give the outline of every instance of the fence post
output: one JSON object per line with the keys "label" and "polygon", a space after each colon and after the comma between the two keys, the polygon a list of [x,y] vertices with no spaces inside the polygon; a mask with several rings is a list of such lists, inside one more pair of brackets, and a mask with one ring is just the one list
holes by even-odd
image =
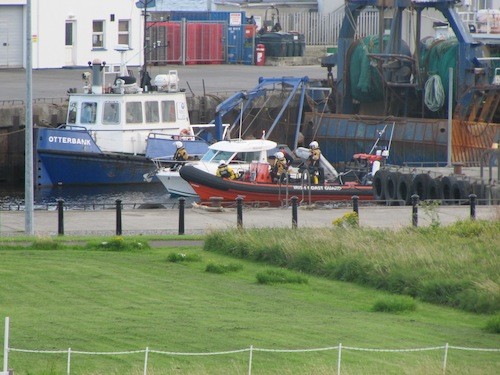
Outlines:
{"label": "fence post", "polygon": [[64,200],[63,199],[59,199],[57,200],[58,214],[58,235],[64,235],[64,217],[63,211],[64,213],[64,206],[63,208],[64,202]]}
{"label": "fence post", "polygon": [[145,354],[144,368],[143,375],[147,375],[148,358],[149,352],[149,347],[146,347]]}
{"label": "fence post", "polygon": [[6,316],[5,320],[4,337],[4,345],[3,366],[3,371],[6,375],[8,372],[8,364],[9,344],[9,336],[10,322],[10,318]]}
{"label": "fence post", "polygon": [[181,197],[178,201],[179,201],[179,222],[178,233],[179,235],[183,235],[185,233],[185,229],[184,222],[185,224],[184,216],[185,202],[185,198]]}
{"label": "fence post", "polygon": [[339,342],[338,351],[339,349],[338,358],[337,375],[340,375],[341,371],[341,360],[342,344],[340,343]]}
{"label": "fence post", "polygon": [[252,367],[253,353],[253,345],[251,345],[250,347],[249,354],[250,352],[249,357],[249,362],[248,375],[251,375],[252,371]]}
{"label": "fence post", "polygon": [[236,198],[237,204],[237,227],[238,229],[242,229],[243,227],[243,223],[242,204],[243,198],[239,196]]}
{"label": "fence post", "polygon": [[475,194],[471,194],[469,195],[470,203],[470,216],[471,220],[475,220],[476,218],[476,200],[477,196]]}
{"label": "fence post", "polygon": [[116,235],[122,235],[122,221],[121,208],[122,210],[121,204],[123,202],[119,199],[117,199],[116,202]]}
{"label": "fence post", "polygon": [[68,352],[67,365],[67,375],[70,375],[71,367],[71,348],[68,348]]}
{"label": "fence post", "polygon": [[445,350],[443,362],[443,374],[446,374],[447,359],[448,349],[448,343],[446,343],[445,346]]}
{"label": "fence post", "polygon": [[298,224],[298,215],[297,211],[298,201],[298,197],[296,196],[294,196],[291,198],[292,202],[292,228],[295,229],[297,228]]}
{"label": "fence post", "polygon": [[412,208],[412,224],[415,228],[416,227],[418,226],[418,206],[419,196],[416,194],[415,194],[411,196]]}

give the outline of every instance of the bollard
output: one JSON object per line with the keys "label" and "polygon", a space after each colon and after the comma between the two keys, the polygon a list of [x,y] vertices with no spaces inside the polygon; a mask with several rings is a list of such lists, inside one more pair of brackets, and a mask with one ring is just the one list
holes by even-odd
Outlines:
{"label": "bollard", "polygon": [[476,200],[477,196],[475,194],[471,194],[469,195],[470,203],[470,216],[471,220],[475,220],[476,218]]}
{"label": "bollard", "polygon": [[183,235],[184,233],[184,214],[185,202],[185,198],[181,197],[180,197],[178,201],[179,201],[179,224],[178,233],[179,235]]}
{"label": "bollard", "polygon": [[412,208],[412,224],[415,228],[416,227],[418,226],[418,207],[419,195],[415,194],[411,196]]}
{"label": "bollard", "polygon": [[59,199],[57,200],[58,216],[58,235],[64,235],[64,217],[63,213],[64,207],[63,208],[64,202],[64,200],[63,199]]}
{"label": "bollard", "polygon": [[237,204],[237,225],[238,229],[242,229],[243,227],[242,208],[242,203],[243,199],[242,197],[238,197],[236,198]]}
{"label": "bollard", "polygon": [[117,199],[116,202],[116,235],[122,235],[122,217],[121,212],[122,208],[121,203],[123,202],[119,199]]}
{"label": "bollard", "polygon": [[353,196],[352,197],[353,207],[353,211],[356,215],[356,219],[358,226],[359,224],[359,196],[355,195]]}
{"label": "bollard", "polygon": [[295,229],[297,228],[298,224],[298,216],[297,211],[298,201],[298,197],[296,196],[294,196],[291,198],[292,202],[292,228]]}

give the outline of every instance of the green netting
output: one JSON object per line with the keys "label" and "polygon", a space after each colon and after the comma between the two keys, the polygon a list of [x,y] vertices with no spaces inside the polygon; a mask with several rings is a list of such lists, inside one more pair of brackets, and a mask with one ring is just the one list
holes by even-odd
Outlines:
{"label": "green netting", "polygon": [[[383,99],[383,89],[382,82],[376,67],[370,64],[370,58],[366,55],[372,53],[379,53],[379,36],[369,36],[359,40],[350,57],[350,65],[349,69],[350,79],[351,94],[353,98],[361,102],[369,102],[378,101]],[[389,39],[389,35],[384,36],[384,45]]]}
{"label": "green netting", "polygon": [[[454,37],[452,38],[434,40],[436,39],[429,39],[423,40],[420,46],[420,66],[428,73],[428,77],[437,74],[441,79],[442,84],[447,100],[448,96],[449,76],[449,67],[453,68],[453,75],[456,76],[458,49],[458,40]],[[455,79],[453,90],[456,91]]]}

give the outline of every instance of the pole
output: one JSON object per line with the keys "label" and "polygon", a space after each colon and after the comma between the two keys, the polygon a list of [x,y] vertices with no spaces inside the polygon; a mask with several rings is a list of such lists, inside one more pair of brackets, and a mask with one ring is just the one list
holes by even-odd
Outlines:
{"label": "pole", "polygon": [[116,235],[122,235],[122,224],[121,205],[122,201],[118,199],[116,201]]}
{"label": "pole", "polygon": [[33,121],[32,80],[32,44],[31,11],[31,0],[28,0],[26,4],[26,43],[26,101],[25,132],[25,233],[28,235],[34,235],[34,208],[33,159]]}
{"label": "pole", "polygon": [[451,168],[452,162],[452,129],[453,107],[453,68],[449,67],[449,77],[448,100],[448,127],[447,150],[447,166]]}
{"label": "pole", "polygon": [[8,373],[8,364],[9,344],[9,334],[10,318],[6,316],[5,320],[4,339],[4,345],[3,366],[3,373],[6,374]]}
{"label": "pole", "polygon": [[418,226],[418,206],[419,196],[416,194],[415,194],[411,196],[412,208],[412,224],[415,228],[416,227]]}
{"label": "pole", "polygon": [[63,207],[64,201],[63,199],[59,199],[57,202],[58,210],[58,235],[62,236],[63,234],[64,236],[64,216],[63,218],[64,213],[64,209]]}
{"label": "pole", "polygon": [[183,235],[185,232],[185,220],[184,216],[185,212],[185,198],[181,197],[180,199],[179,197],[179,224],[178,233],[179,235]]}
{"label": "pole", "polygon": [[242,204],[243,198],[242,197],[238,197],[236,198],[237,204],[237,228],[239,229],[243,229],[243,219],[242,208]]}
{"label": "pole", "polygon": [[470,219],[472,220],[476,220],[476,200],[477,196],[475,194],[471,194],[469,195],[470,203]]}
{"label": "pole", "polygon": [[291,198],[292,202],[292,228],[295,229],[297,228],[298,224],[298,211],[297,213],[298,197],[296,196],[294,196]]}
{"label": "pole", "polygon": [[147,14],[148,4],[150,0],[143,0],[144,4],[144,21],[143,34],[144,32],[143,39],[143,65],[141,85],[144,91],[147,91],[146,85],[147,77],[147,52],[148,54],[147,47]]}

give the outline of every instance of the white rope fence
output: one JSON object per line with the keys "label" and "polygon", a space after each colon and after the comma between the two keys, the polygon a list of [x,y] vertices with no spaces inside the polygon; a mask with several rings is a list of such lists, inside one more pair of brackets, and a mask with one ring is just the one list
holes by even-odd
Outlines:
{"label": "white rope fence", "polygon": [[9,320],[8,316],[5,320],[4,358],[3,370],[0,375],[9,375],[8,366],[8,358],[9,352],[35,353],[38,354],[63,354],[67,353],[67,375],[71,375],[71,358],[73,354],[88,355],[125,355],[143,353],[145,354],[143,375],[147,375],[148,362],[150,353],[174,356],[210,356],[234,354],[248,352],[249,354],[248,375],[252,375],[252,364],[254,352],[283,353],[295,353],[314,352],[338,350],[337,371],[337,375],[341,375],[341,366],[342,352],[346,350],[372,352],[400,353],[405,352],[416,352],[440,350],[444,350],[442,369],[442,373],[446,374],[447,359],[449,349],[469,351],[500,352],[500,348],[472,348],[456,346],[452,346],[447,343],[442,346],[437,346],[418,348],[394,349],[372,348],[365,348],[345,346],[340,343],[336,346],[332,346],[320,348],[298,349],[276,349],[256,348],[252,345],[248,348],[225,351],[211,352],[178,352],[153,350],[148,347],[144,350],[108,352],[74,351],[70,348],[66,350],[42,350],[22,349],[9,347]]}

